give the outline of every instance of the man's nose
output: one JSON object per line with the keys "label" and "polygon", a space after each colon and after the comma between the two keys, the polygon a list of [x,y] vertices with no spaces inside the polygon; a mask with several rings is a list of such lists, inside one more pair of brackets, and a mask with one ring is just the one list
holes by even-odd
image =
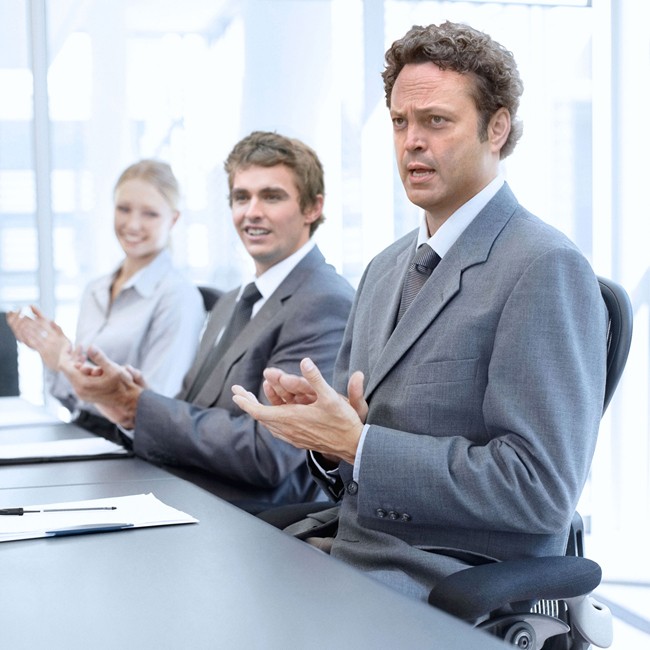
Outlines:
{"label": "man's nose", "polygon": [[246,217],[253,218],[259,216],[263,213],[262,205],[262,201],[257,197],[253,196],[250,199],[246,207]]}
{"label": "man's nose", "polygon": [[422,128],[416,124],[409,124],[406,131],[405,146],[406,150],[420,150],[425,148],[425,140]]}

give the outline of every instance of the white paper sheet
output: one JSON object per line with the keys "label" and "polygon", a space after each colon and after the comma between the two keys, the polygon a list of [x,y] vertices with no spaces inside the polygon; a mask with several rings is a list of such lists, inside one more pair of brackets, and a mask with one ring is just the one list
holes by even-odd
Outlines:
{"label": "white paper sheet", "polygon": [[[24,510],[41,510],[63,508],[107,508],[112,507],[116,509],[60,512],[48,512],[26,513],[22,515],[0,515],[0,542],[46,537],[52,537],[56,535],[97,532],[104,530],[198,523],[197,519],[160,501],[152,493],[136,495],[71,502],[43,504],[38,505],[22,504]],[[8,507],[0,501],[0,508]]]}
{"label": "white paper sheet", "polygon": [[87,438],[57,440],[44,442],[0,444],[0,462],[13,460],[32,459],[38,460],[45,459],[84,457],[111,455],[128,455],[129,453],[124,447],[100,437],[89,437]]}
{"label": "white paper sheet", "polygon": [[48,424],[60,422],[55,416],[47,412],[44,407],[37,406],[19,397],[4,397],[0,399],[0,427],[9,427],[36,424]]}

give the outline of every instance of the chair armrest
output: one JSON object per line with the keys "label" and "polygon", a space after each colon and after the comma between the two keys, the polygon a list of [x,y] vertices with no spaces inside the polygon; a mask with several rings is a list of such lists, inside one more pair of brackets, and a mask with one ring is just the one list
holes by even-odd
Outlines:
{"label": "chair armrest", "polygon": [[600,584],[602,574],[600,566],[591,560],[580,557],[558,556],[503,561],[468,568],[448,576],[439,582],[429,595],[428,603],[464,620],[475,620],[511,603],[543,599],[553,600],[570,598],[589,593]]}

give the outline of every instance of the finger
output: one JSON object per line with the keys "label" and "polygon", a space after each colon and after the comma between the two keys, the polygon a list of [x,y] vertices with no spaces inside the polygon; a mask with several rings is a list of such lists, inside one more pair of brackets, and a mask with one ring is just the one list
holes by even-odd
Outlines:
{"label": "finger", "polygon": [[89,346],[86,352],[87,358],[94,364],[100,367],[106,367],[111,365],[112,363],[108,357],[98,348],[94,346]]}
{"label": "finger", "polygon": [[261,418],[261,411],[264,407],[260,404],[254,395],[239,385],[234,385],[231,390],[233,391],[233,401],[240,409],[248,414],[252,417],[257,420]]}
{"label": "finger", "polygon": [[278,368],[271,367],[267,367],[263,372],[263,377],[273,384],[279,383],[280,379],[286,374],[284,371]]}
{"label": "finger", "polygon": [[278,406],[285,403],[282,397],[277,393],[272,384],[268,381],[264,379],[262,387],[265,394],[270,404],[274,406]]}
{"label": "finger", "polygon": [[300,367],[303,376],[316,393],[317,397],[329,397],[336,392],[334,391],[324,379],[318,368],[310,358],[306,358],[301,361]]}
{"label": "finger", "polygon": [[[287,393],[287,383],[290,377],[295,377],[295,375],[291,375],[277,368],[266,368],[263,372],[264,379],[272,388],[276,392],[278,396],[285,400],[291,398]],[[289,390],[290,394],[293,391]]]}
{"label": "finger", "polygon": [[362,422],[365,423],[368,410],[368,405],[364,397],[364,374],[360,371],[355,371],[350,377],[348,384],[348,398],[351,405],[354,408]]}
{"label": "finger", "polygon": [[263,370],[264,382],[268,388],[268,394],[265,388],[265,393],[271,402],[271,403],[276,405],[292,401],[293,399],[293,394],[285,388],[281,382],[285,374],[284,372],[278,369],[273,368]]}
{"label": "finger", "polygon": [[147,388],[146,382],[142,373],[140,370],[134,367],[130,365],[125,366],[126,371],[131,375],[133,382],[143,388]]}
{"label": "finger", "polygon": [[233,395],[245,400],[254,404],[259,404],[257,397],[251,392],[246,389],[240,385],[233,385],[231,388]]}
{"label": "finger", "polygon": [[284,374],[280,379],[279,383],[285,391],[295,395],[308,395],[315,399],[316,397],[316,393],[308,381],[303,377],[294,375]]}
{"label": "finger", "polygon": [[[90,377],[91,376],[95,376],[93,373],[95,367],[81,362],[76,362],[74,365],[74,369],[84,376]],[[64,368],[65,372],[70,372],[70,368]]]}
{"label": "finger", "polygon": [[45,317],[42,311],[35,305],[30,305],[31,310],[34,315],[40,318],[45,319]]}

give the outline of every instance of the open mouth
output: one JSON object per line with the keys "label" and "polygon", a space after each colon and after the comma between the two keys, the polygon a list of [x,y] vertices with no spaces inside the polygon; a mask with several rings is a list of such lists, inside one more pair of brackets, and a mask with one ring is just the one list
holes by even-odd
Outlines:
{"label": "open mouth", "polygon": [[244,232],[248,235],[254,237],[262,236],[270,234],[270,230],[264,228],[248,226],[244,228]]}
{"label": "open mouth", "polygon": [[418,162],[413,162],[407,165],[407,169],[408,175],[411,180],[416,182],[422,180],[427,180],[433,176],[436,172],[435,168]]}

